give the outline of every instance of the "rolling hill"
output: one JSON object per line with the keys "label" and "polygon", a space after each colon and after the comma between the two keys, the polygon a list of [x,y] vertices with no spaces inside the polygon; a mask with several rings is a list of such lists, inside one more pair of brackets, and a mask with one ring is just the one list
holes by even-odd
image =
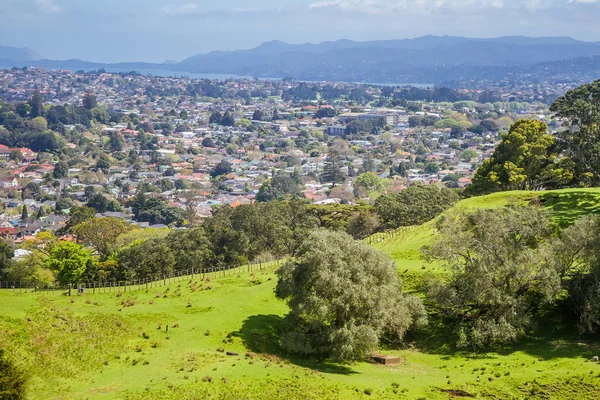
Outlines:
{"label": "rolling hill", "polygon": [[[456,350],[449,339],[447,328],[433,316],[427,328],[408,337],[408,347],[384,346],[380,351],[402,357],[400,366],[386,367],[370,363],[338,364],[299,359],[283,353],[277,343],[278,329],[288,308],[273,295],[276,279],[272,268],[250,272],[242,268],[229,276],[191,277],[159,287],[122,293],[90,293],[69,298],[58,293],[15,293],[10,290],[0,291],[0,344],[30,375],[29,398],[92,399],[191,399],[195,398],[246,399],[364,399],[368,398],[445,399],[460,397],[558,399],[593,399],[600,393],[600,369],[588,360],[598,352],[597,342],[583,339],[560,327],[543,327],[518,344],[497,351],[474,353],[468,349]],[[493,208],[538,198],[552,211],[557,224],[568,224],[581,215],[600,211],[600,189],[573,189],[547,192],[508,192],[462,200],[455,209]],[[431,222],[376,243],[376,247],[392,255],[408,289],[418,291],[422,280],[431,274],[443,274],[441,267],[421,261],[419,250],[434,235]]]}
{"label": "rolling hill", "polygon": [[497,81],[504,79],[535,81],[542,79],[554,79],[582,81],[594,80],[600,70],[600,42],[585,42],[566,37],[530,37],[514,36],[484,39],[447,36],[424,36],[419,38],[398,40],[361,41],[341,40],[318,43],[290,44],[278,41],[266,42],[252,49],[229,51],[217,51],[192,56],[178,63],[155,64],[139,62],[131,62],[111,64],[90,62],[79,60],[41,60],[33,56],[16,55],[12,58],[0,51],[0,66],[33,66],[46,68],[77,69],[149,70],[158,69],[179,72],[222,74],[268,78],[280,78],[289,77],[300,80],[315,81],[323,80],[380,83],[441,83],[453,81],[467,82],[480,79]]}

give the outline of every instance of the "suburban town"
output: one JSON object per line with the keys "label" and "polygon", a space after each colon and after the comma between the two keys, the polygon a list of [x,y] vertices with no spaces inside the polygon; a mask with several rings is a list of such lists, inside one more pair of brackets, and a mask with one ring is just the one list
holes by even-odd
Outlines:
{"label": "suburban town", "polygon": [[[0,106],[0,153],[3,211],[0,224],[2,235],[19,243],[43,231],[59,232],[65,225],[72,205],[89,205],[101,216],[121,217],[142,227],[184,226],[185,218],[158,218],[142,221],[136,218],[128,203],[140,192],[162,200],[169,206],[189,211],[187,221],[208,216],[215,205],[237,205],[298,196],[316,204],[343,204],[372,203],[380,194],[398,191],[415,182],[461,189],[469,184],[476,168],[494,151],[500,136],[517,118],[529,116],[552,123],[546,116],[548,106],[541,101],[558,88],[512,88],[510,92],[376,86],[327,82],[311,84],[284,80],[272,81],[247,79],[218,81],[155,77],[129,73],[51,71],[16,68],[0,71],[0,96],[7,102]],[[53,134],[49,147],[19,147],[6,129],[13,115],[30,116],[35,95],[45,108],[53,107],[45,117],[40,115],[30,120],[33,129]],[[279,180],[277,190],[267,191],[266,183]]]}

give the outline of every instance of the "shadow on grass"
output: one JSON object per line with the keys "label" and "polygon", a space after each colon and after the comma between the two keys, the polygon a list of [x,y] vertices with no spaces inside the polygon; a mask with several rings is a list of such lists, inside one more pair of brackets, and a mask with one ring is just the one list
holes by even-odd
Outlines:
{"label": "shadow on grass", "polygon": [[234,336],[241,338],[245,346],[253,352],[259,354],[266,354],[273,355],[286,360],[295,365],[325,373],[348,375],[357,373],[346,365],[299,358],[285,353],[279,344],[280,332],[283,320],[282,316],[274,315],[256,315],[247,318],[243,323],[242,327],[238,332],[234,332]]}
{"label": "shadow on grass", "polygon": [[548,193],[540,195],[540,199],[544,207],[551,209],[558,224],[562,227],[567,226],[573,223],[578,219],[586,215],[600,213],[600,194],[583,191],[574,191],[565,193]]}
{"label": "shadow on grass", "polygon": [[424,353],[439,355],[445,360],[456,356],[471,359],[478,359],[495,358],[495,354],[507,356],[517,352],[521,352],[540,359],[549,360],[560,358],[581,358],[588,359],[600,354],[600,341],[597,336],[591,337],[582,337],[578,335],[574,319],[565,316],[565,309],[555,309],[553,315],[548,315],[535,328],[517,342],[500,346],[479,349],[471,348],[458,348],[456,344],[458,340],[454,322],[430,313],[428,326],[416,332],[412,332],[406,338],[408,343],[414,343],[417,348]]}

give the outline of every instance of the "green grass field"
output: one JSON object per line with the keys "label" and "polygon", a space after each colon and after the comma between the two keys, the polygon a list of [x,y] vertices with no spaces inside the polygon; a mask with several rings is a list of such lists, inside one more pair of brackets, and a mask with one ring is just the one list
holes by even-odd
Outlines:
{"label": "green grass field", "polygon": [[[287,307],[273,295],[276,279],[272,269],[205,280],[197,277],[163,287],[124,293],[87,294],[69,297],[54,293],[16,293],[0,290],[0,344],[29,374],[28,398],[33,399],[340,399],[358,398],[443,399],[462,397],[505,399],[522,398],[557,399],[594,399],[600,397],[600,365],[589,362],[590,357],[600,354],[599,341],[577,337],[572,327],[541,326],[526,339],[513,346],[491,352],[479,353],[454,349],[452,334],[443,321],[433,316],[427,328],[408,337],[406,348],[381,348],[382,353],[401,356],[402,362],[399,366],[388,367],[365,362],[350,364],[317,363],[292,357],[283,353],[278,345],[278,330]],[[513,202],[527,202],[538,196],[552,212],[557,224],[568,224],[581,215],[600,211],[600,190],[582,190],[546,192],[511,192],[469,199],[456,205],[457,209],[500,207]],[[433,235],[434,223],[430,222],[389,240],[378,242],[375,246],[393,257],[409,291],[419,291],[421,282],[429,276],[444,273],[440,265],[428,265],[420,259],[420,249]]]}

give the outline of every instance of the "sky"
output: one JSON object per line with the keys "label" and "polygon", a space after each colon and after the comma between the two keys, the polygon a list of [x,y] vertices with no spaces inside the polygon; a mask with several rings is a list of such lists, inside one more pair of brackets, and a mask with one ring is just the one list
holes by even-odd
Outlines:
{"label": "sky", "polygon": [[195,54],[219,50],[248,49],[266,41],[278,40],[290,43],[317,42],[342,39],[361,40],[400,39],[429,35],[449,35],[473,37],[494,37],[508,35],[547,36],[567,36],[586,41],[600,41],[600,0],[217,0],[0,0],[0,45],[30,48],[46,58],[55,59],[79,58],[90,61],[107,62],[135,61],[162,62],[168,59],[179,61]]}

